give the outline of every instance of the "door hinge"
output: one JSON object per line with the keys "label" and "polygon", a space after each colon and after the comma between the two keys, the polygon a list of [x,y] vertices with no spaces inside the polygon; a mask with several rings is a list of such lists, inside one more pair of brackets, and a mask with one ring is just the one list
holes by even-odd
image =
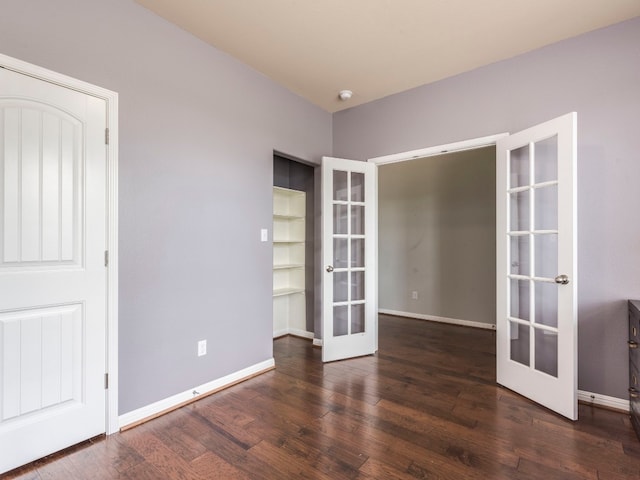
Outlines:
{"label": "door hinge", "polygon": [[109,254],[108,250],[105,250],[104,255],[104,266],[107,267],[108,267],[109,263]]}
{"label": "door hinge", "polygon": [[108,145],[109,145],[109,128],[105,128],[105,144]]}
{"label": "door hinge", "polygon": [[109,374],[107,373],[105,373],[104,378],[104,386],[105,390],[109,388]]}

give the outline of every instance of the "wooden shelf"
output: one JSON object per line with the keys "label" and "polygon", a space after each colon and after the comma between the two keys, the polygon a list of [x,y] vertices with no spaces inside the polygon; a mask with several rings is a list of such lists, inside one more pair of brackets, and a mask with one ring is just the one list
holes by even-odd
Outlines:
{"label": "wooden shelf", "polygon": [[306,211],[306,193],[274,186],[273,193],[273,306],[274,332],[290,331],[288,329],[306,330],[305,274],[305,233]]}
{"label": "wooden shelf", "polygon": [[304,244],[306,240],[302,239],[282,239],[278,238],[273,240],[273,243],[292,244]]}
{"label": "wooden shelf", "polygon": [[292,269],[303,268],[306,266],[303,264],[277,264],[279,265],[274,264],[273,267],[274,270],[287,269]]}
{"label": "wooden shelf", "polygon": [[298,288],[290,287],[288,288],[284,288],[274,289],[273,294],[274,297],[303,293],[305,292],[305,288]]}

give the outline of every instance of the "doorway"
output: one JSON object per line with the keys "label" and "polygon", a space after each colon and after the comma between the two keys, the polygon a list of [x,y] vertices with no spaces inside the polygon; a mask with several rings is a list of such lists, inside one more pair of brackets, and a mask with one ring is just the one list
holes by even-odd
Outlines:
{"label": "doorway", "polygon": [[[7,293],[0,302],[1,376],[0,446],[5,455],[0,460],[0,473],[72,445],[100,433],[112,433],[118,430],[117,398],[117,94],[0,54],[2,136],[4,140],[0,160],[3,196],[1,206],[2,226],[0,264],[0,290]],[[108,388],[107,375],[111,375],[112,388]]]}
{"label": "doorway", "polygon": [[379,312],[388,314],[495,330],[496,306],[496,258],[495,145],[479,148],[413,159],[409,161],[380,165],[378,173],[379,271],[386,273],[379,277]]}
{"label": "doorway", "polygon": [[301,161],[279,153],[274,153],[273,161],[274,212],[273,235],[273,283],[274,293],[273,312],[274,338],[286,335],[293,335],[305,338],[313,339],[317,331],[315,321],[317,308],[315,259],[317,254],[316,249],[316,168]]}

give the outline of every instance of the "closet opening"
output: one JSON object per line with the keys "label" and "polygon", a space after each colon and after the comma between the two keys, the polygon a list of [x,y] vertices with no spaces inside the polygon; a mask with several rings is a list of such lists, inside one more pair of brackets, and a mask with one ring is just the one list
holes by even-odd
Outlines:
{"label": "closet opening", "polygon": [[320,336],[316,326],[316,313],[319,309],[320,296],[316,294],[316,244],[320,248],[315,235],[321,230],[316,224],[317,196],[319,192],[316,183],[316,167],[280,153],[274,153],[273,162],[273,338],[290,335],[311,339]]}

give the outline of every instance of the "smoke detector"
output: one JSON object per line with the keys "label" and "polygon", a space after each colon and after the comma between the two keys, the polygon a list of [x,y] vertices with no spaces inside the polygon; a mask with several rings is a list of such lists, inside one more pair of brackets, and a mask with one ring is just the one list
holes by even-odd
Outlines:
{"label": "smoke detector", "polygon": [[352,97],[353,93],[351,90],[341,90],[338,95],[340,100],[342,101],[346,101],[350,99]]}

